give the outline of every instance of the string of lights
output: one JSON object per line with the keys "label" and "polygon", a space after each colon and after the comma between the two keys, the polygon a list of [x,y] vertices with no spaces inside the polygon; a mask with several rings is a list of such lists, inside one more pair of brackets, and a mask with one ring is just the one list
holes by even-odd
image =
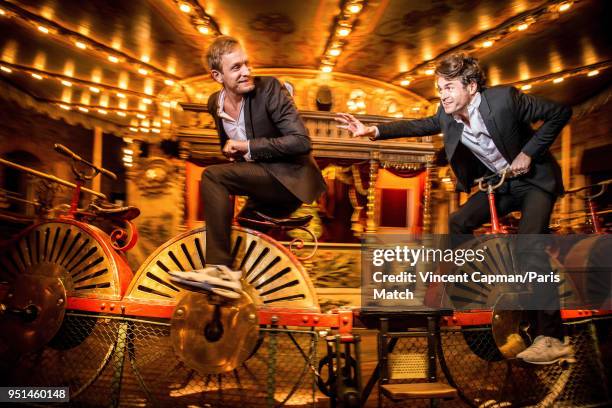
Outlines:
{"label": "string of lights", "polygon": [[524,13],[516,17],[512,18],[500,25],[490,30],[484,32],[460,44],[445,51],[434,58],[423,62],[408,71],[400,73],[391,81],[397,83],[401,86],[406,87],[417,77],[422,76],[430,76],[434,74],[436,63],[448,55],[459,52],[472,52],[481,49],[489,48],[514,33],[527,31],[531,26],[537,23],[556,16],[569,10],[574,4],[579,2],[579,0],[571,1],[557,0],[548,3],[532,11]]}
{"label": "string of lights", "polygon": [[149,100],[158,98],[152,95],[146,93],[135,91],[129,89],[100,83],[42,70],[36,68],[8,62],[4,60],[0,60],[0,71],[9,74],[16,72],[20,72],[28,74],[34,78],[39,80],[47,78],[59,81],[62,85],[67,87],[80,86],[87,88],[92,92],[97,94],[104,90],[114,94],[118,97],[123,99],[128,95]]}
{"label": "string of lights", "polygon": [[527,91],[538,85],[550,82],[556,84],[563,82],[564,80],[576,77],[593,77],[600,74],[604,70],[610,68],[612,65],[611,59],[594,64],[584,66],[567,70],[549,74],[528,79],[504,84],[506,85],[515,86],[524,91]]}
{"label": "string of lights", "polygon": [[200,34],[215,37],[221,35],[221,33],[217,24],[213,18],[205,12],[205,10],[201,7],[197,1],[185,0],[173,0],[178,6],[180,11],[184,13],[190,17],[190,21],[193,26]]}
{"label": "string of lights", "polygon": [[4,0],[0,0],[0,16],[17,20],[26,26],[34,29],[43,34],[52,36],[58,40],[71,45],[80,50],[96,54],[115,64],[121,63],[128,66],[134,71],[143,76],[150,76],[163,81],[166,85],[170,86],[174,84],[178,77],[159,68],[149,63],[150,57],[145,55],[139,59],[130,55],[123,51],[108,46],[80,33],[71,30],[53,21],[32,13],[18,6]]}
{"label": "string of lights", "polygon": [[332,72],[339,56],[341,55],[343,48],[347,43],[347,39],[353,29],[355,24],[358,19],[359,13],[363,10],[364,4],[364,0],[352,0],[343,2],[340,13],[335,18],[331,34],[326,44],[324,53],[321,59],[320,71],[328,73]]}

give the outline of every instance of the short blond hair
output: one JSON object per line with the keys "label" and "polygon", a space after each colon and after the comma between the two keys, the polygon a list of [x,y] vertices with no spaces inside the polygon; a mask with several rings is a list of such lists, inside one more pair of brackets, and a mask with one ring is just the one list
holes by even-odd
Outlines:
{"label": "short blond hair", "polygon": [[209,69],[212,70],[222,71],[222,59],[223,55],[227,54],[233,51],[236,47],[240,47],[240,44],[238,40],[230,36],[218,36],[215,40],[210,46],[207,52],[206,59]]}

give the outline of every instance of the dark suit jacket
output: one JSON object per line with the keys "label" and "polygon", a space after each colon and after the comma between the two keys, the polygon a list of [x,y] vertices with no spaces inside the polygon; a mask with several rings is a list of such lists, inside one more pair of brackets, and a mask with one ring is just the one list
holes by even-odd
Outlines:
{"label": "dark suit jacket", "polygon": [[[245,127],[250,146],[251,158],[262,166],[302,202],[309,203],[318,198],[325,190],[325,183],[318,167],[311,154],[311,142],[307,131],[287,90],[275,77],[254,77],[255,89],[245,95],[244,109]],[[218,114],[218,99],[220,92],[216,92],[208,99],[208,111],[213,116],[220,139],[222,149],[228,138]]]}
{"label": "dark suit jacket", "polygon": [[[525,94],[512,87],[499,86],[481,90],[481,102],[479,109],[487,129],[495,145],[506,160],[510,164],[521,151],[532,158],[531,169],[524,179],[550,193],[561,194],[563,189],[560,167],[549,151],[550,146],[571,117],[572,112],[570,108],[539,98]],[[458,122],[450,115],[446,114],[440,104],[436,115],[422,119],[397,121],[379,125],[379,140],[409,136],[422,136],[443,133],[445,150],[449,163],[457,178],[456,190],[469,192],[475,179],[487,173],[487,169],[475,155],[460,142],[464,124]],[[540,120],[544,122],[535,132],[529,124]]]}

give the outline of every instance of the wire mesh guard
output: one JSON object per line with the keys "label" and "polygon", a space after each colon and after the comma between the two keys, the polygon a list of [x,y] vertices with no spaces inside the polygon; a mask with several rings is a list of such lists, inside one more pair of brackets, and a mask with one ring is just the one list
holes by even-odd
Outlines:
{"label": "wire mesh guard", "polygon": [[[439,401],[441,407],[486,407],[490,408],[513,407],[575,407],[612,406],[609,390],[612,368],[604,365],[606,361],[612,361],[612,320],[599,320],[594,323],[589,321],[566,323],[566,328],[576,355],[577,362],[569,365],[555,364],[547,366],[537,366],[521,363],[515,360],[499,360],[489,327],[442,330],[441,338],[443,354],[450,376],[462,396],[453,400]],[[393,350],[393,354],[425,354],[427,349],[426,338],[400,338]],[[429,406],[429,400],[411,400],[396,402],[384,397],[382,406],[389,407],[408,406],[412,407]],[[450,383],[449,379],[438,362],[438,374],[441,381]],[[407,382],[403,380],[392,380],[391,382]]]}
{"label": "wire mesh guard", "polygon": [[0,381],[3,385],[54,386],[68,386],[70,390],[70,405],[80,407],[117,406],[151,406],[248,407],[313,406],[315,402],[315,386],[312,368],[316,362],[317,334],[311,331],[261,328],[258,345],[252,356],[238,368],[225,374],[202,375],[186,366],[175,356],[170,337],[170,325],[168,321],[143,320],[68,312],[59,333],[49,345],[40,351],[10,358],[0,350]]}

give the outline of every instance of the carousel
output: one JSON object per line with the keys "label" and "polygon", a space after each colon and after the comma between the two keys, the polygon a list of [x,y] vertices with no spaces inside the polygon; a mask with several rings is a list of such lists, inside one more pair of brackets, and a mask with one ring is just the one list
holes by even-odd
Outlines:
{"label": "carousel", "polygon": [[[317,407],[432,406],[455,407],[599,407],[612,405],[612,370],[606,363],[612,356],[612,240],[608,234],[612,220],[609,122],[612,51],[603,26],[611,7],[603,1],[383,1],[339,0],[267,2],[186,0],[82,1],[0,0],[0,386],[10,390],[64,390],[63,399],[24,398],[20,401],[0,395],[0,402],[21,402],[29,405],[196,407]],[[440,102],[434,87],[433,66],[454,51],[478,56],[491,85],[505,85],[573,107],[573,116],[550,149],[560,164],[566,191],[554,209],[547,255],[561,281],[558,288],[564,329],[574,358],[538,367],[515,358],[534,341],[524,311],[513,306],[522,293],[512,282],[464,283],[451,280],[409,286],[414,296],[385,309],[368,303],[363,277],[372,237],[411,236],[408,246],[419,247],[447,233],[449,217],[469,196],[454,191],[455,176],[443,157],[443,135],[371,141],[352,137],[334,121],[335,112],[349,112],[367,125],[433,116]],[[235,217],[231,239],[232,268],[243,271],[241,298],[232,301],[210,292],[193,291],[172,281],[169,272],[198,270],[206,266],[206,228],[199,181],[207,166],[226,162],[206,101],[219,88],[202,61],[208,47],[219,35],[233,35],[244,45],[256,76],[276,76],[291,95],[311,138],[313,155],[322,172],[328,191],[317,201],[302,205],[289,219]],[[489,195],[490,220],[463,249],[495,248],[493,255],[469,267],[514,275],[519,255],[509,243],[521,213],[498,218],[494,201],[504,178],[482,178],[476,187]],[[443,276],[468,273],[468,265],[444,269]],[[233,205],[237,216],[246,199],[236,195]]]}

